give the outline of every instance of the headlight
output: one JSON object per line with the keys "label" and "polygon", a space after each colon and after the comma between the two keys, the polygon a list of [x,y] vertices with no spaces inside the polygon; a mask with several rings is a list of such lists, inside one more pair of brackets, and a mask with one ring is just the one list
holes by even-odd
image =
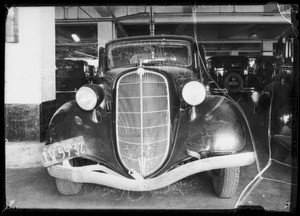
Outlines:
{"label": "headlight", "polygon": [[94,84],[89,84],[82,87],[77,91],[76,96],[76,101],[79,106],[83,109],[88,111],[93,109],[103,101],[104,95],[103,89],[99,86]]}
{"label": "headlight", "polygon": [[201,104],[204,100],[206,96],[206,91],[205,86],[201,83],[197,81],[191,81],[186,84],[185,85],[182,90],[182,96],[185,102],[189,104],[190,105],[195,106]]}

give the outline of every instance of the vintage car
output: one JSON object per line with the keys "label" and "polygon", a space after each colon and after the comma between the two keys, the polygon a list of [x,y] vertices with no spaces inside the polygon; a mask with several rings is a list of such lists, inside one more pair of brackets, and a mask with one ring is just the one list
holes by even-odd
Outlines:
{"label": "vintage car", "polygon": [[75,99],[76,90],[82,86],[91,82],[93,75],[92,73],[93,69],[87,62],[83,60],[69,59],[57,59],[56,62],[56,107],[59,108],[63,104],[71,100]]}
{"label": "vintage car", "polygon": [[261,91],[265,87],[273,81],[273,76],[275,76],[275,69],[276,57],[274,56],[259,56],[255,58],[255,62],[252,68],[249,69],[253,69],[252,73],[254,73],[256,78],[256,79],[251,80],[253,81],[253,84],[251,85],[255,86],[255,90],[257,91]]}
{"label": "vintage car", "polygon": [[248,57],[244,56],[213,56],[207,60],[208,70],[212,78],[210,82],[211,93],[227,93],[225,92],[232,93],[252,93],[255,89],[253,85],[253,81],[256,77],[253,73],[249,73],[249,61]]}
{"label": "vintage car", "polygon": [[59,108],[52,118],[49,127],[45,145],[40,149],[44,164],[51,176],[55,177],[58,191],[65,195],[76,195],[80,190],[83,183],[93,183],[130,191],[150,191],[165,187],[186,177],[204,171],[211,171],[212,181],[216,194],[220,197],[225,198],[232,197],[235,193],[239,180],[240,167],[255,163],[255,153],[249,149],[245,150],[246,143],[251,143],[249,136],[250,131],[242,114],[234,102],[223,96],[211,95],[208,90],[208,78],[205,66],[205,54],[203,46],[196,43],[192,37],[179,36],[155,35],[123,38],[110,41],[99,52],[99,74],[103,74],[96,83],[85,85],[76,92],[76,100],[68,102]]}
{"label": "vintage car", "polygon": [[278,40],[276,54],[275,72],[272,78],[272,82],[263,89],[259,98],[258,107],[258,113],[261,117],[261,123],[268,124],[269,130],[271,153],[272,158],[282,161],[294,158],[298,148],[292,142],[292,128],[296,128],[293,122],[292,113],[295,112],[299,108],[294,106],[296,102],[296,97],[298,93],[296,89],[298,84],[294,72],[294,61],[297,59],[295,53],[298,49],[298,42],[295,30],[289,28]]}

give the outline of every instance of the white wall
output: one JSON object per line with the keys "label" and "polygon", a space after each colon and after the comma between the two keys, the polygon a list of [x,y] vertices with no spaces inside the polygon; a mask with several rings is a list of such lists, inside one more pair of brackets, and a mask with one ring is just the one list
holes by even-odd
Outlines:
{"label": "white wall", "polygon": [[35,103],[40,103],[47,100],[55,100],[55,7],[18,7],[18,17],[19,43],[5,43],[5,104],[14,103],[26,104]]}

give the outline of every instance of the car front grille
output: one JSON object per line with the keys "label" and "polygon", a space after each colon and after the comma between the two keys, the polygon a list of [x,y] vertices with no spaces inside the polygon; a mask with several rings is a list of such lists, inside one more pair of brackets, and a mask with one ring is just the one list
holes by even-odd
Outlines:
{"label": "car front grille", "polygon": [[170,128],[170,113],[169,90],[166,78],[160,74],[144,70],[146,71],[142,74],[139,74],[135,71],[122,76],[117,83],[116,88],[116,136],[119,156],[123,164],[128,170],[133,169],[138,172],[144,177],[148,176],[160,168],[163,163],[166,159],[169,148]]}

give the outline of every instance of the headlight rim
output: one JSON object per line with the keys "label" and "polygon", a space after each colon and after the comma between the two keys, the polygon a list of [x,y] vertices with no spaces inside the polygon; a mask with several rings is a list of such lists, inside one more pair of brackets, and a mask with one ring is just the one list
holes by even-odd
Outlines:
{"label": "headlight rim", "polygon": [[[103,88],[99,85],[91,84],[87,84],[83,86],[79,88],[80,89],[76,92],[75,99],[79,107],[84,110],[89,111],[93,110],[94,109],[103,101],[104,97],[104,93]],[[78,98],[78,95],[81,90],[82,92],[82,89],[86,89],[84,88],[90,89],[93,93],[95,97],[95,101],[93,106],[90,106],[93,108],[87,108],[82,104]]]}
{"label": "headlight rim", "polygon": [[[196,106],[202,103],[205,99],[207,95],[206,89],[203,83],[200,82],[196,80],[192,80],[184,84],[184,85],[181,92],[182,97],[185,103],[186,103],[191,106]],[[197,85],[201,86],[200,89],[200,91],[194,91],[199,93],[195,96],[199,96],[200,94],[201,98],[202,99],[198,99],[198,102],[194,103],[189,100],[192,98],[187,98],[189,94],[190,97],[190,93],[187,92],[190,92],[188,88],[194,88],[187,86],[193,84],[193,83],[197,83]],[[204,93],[204,96],[201,96],[201,91],[202,92]],[[194,97],[193,99],[195,99]]]}

